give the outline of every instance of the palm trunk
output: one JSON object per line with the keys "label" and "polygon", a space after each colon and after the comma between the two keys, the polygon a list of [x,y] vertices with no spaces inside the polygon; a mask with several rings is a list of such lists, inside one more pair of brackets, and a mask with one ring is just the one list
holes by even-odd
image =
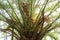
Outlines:
{"label": "palm trunk", "polygon": [[22,38],[18,38],[17,40],[42,40],[42,38],[36,39],[38,38],[24,38],[26,39]]}

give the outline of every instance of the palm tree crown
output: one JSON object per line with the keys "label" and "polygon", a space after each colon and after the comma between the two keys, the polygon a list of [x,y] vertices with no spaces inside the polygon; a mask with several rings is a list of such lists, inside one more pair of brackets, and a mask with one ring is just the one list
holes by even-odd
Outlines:
{"label": "palm tree crown", "polygon": [[[41,0],[11,0],[11,1],[10,0],[6,0],[8,2],[4,4],[3,1],[0,1],[0,10],[2,11],[0,12],[0,20],[6,22],[8,25],[6,29],[2,29],[1,31],[4,31],[4,32],[12,32],[12,36],[13,36],[12,39],[13,40],[13,37],[15,37],[17,40],[42,40],[42,38],[53,29],[56,28],[56,25],[54,25],[55,21],[60,18],[60,14],[55,10],[60,7],[60,1],[59,0],[55,1],[55,0],[52,1],[52,0],[44,0],[44,1],[41,1]],[[56,18],[53,20],[53,18],[51,16],[52,13],[55,11],[59,14],[56,16]],[[48,11],[49,13],[47,14]],[[52,3],[52,5],[50,5]],[[53,5],[53,6],[52,6]]]}

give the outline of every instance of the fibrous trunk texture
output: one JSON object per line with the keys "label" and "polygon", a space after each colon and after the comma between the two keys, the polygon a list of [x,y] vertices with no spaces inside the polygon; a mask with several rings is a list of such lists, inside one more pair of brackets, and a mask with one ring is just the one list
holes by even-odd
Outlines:
{"label": "fibrous trunk texture", "polygon": [[42,40],[42,38],[36,38],[38,37],[34,38],[19,38],[16,40]]}

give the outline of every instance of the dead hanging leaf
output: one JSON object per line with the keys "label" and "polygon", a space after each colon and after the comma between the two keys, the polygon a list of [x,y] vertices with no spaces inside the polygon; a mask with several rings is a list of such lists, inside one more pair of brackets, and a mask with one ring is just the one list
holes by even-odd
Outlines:
{"label": "dead hanging leaf", "polygon": [[47,15],[45,16],[44,17],[44,22],[45,20],[48,24],[51,20],[50,21],[50,17],[47,16]]}
{"label": "dead hanging leaf", "polygon": [[29,4],[25,3],[21,0],[19,0],[19,4],[22,6],[23,10],[26,14],[28,17],[29,15],[29,9],[28,11],[29,7],[28,9]]}
{"label": "dead hanging leaf", "polygon": [[[51,22],[50,17],[49,18],[46,14],[46,16],[44,16],[44,22],[48,22],[47,23]],[[32,18],[33,24],[36,20],[36,16],[37,18],[38,14],[35,14],[35,16],[34,14]]]}
{"label": "dead hanging leaf", "polygon": [[28,6],[30,5],[26,4],[23,3],[22,8],[23,6],[23,9],[27,16],[29,16]]}

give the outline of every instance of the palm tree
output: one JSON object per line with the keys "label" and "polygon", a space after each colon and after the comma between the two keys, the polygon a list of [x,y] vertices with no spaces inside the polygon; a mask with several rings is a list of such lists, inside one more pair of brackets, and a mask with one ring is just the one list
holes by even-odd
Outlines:
{"label": "palm tree", "polygon": [[[60,18],[60,14],[54,20],[51,20],[52,18],[50,18],[50,16],[54,11],[56,11],[56,9],[60,7],[60,1],[59,0],[55,1],[55,0],[52,1],[52,0],[43,0],[42,2],[41,0],[12,0],[10,1],[10,0],[6,0],[8,2],[5,4],[3,3],[3,0],[2,1],[0,1],[0,10],[2,11],[0,12],[0,20],[6,22],[8,25],[6,29],[3,29],[1,31],[8,33],[7,32],[11,32],[12,33],[12,39],[11,40],[13,40],[13,37],[15,37],[17,40],[42,40],[43,37],[48,34],[51,30],[53,30],[54,28],[56,28],[56,25],[53,25],[55,23],[55,21]],[[53,4],[53,6],[50,5],[49,7],[49,4],[52,3]],[[49,12],[49,14],[45,15],[47,12]],[[56,2],[54,3],[54,2]],[[36,11],[36,10],[38,10]],[[37,12],[37,11],[39,11]]]}

